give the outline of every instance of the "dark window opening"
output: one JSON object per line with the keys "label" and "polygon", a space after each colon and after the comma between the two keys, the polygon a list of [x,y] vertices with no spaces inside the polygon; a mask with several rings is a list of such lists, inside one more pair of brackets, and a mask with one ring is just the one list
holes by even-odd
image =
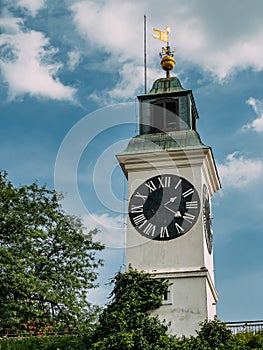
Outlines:
{"label": "dark window opening", "polygon": [[[167,304],[171,304],[172,302],[172,285],[170,282],[168,288],[166,292],[164,292],[163,297],[163,301],[164,305]],[[162,279],[161,280],[166,281],[168,280],[164,278],[160,278]]]}
{"label": "dark window opening", "polygon": [[192,116],[192,130],[196,130],[196,117],[194,109],[192,107],[192,114],[191,112]]}
{"label": "dark window opening", "polygon": [[178,105],[178,100],[176,99],[174,100],[166,100],[152,104],[151,117],[151,123],[152,133],[161,132],[174,131],[179,130],[179,126]]}

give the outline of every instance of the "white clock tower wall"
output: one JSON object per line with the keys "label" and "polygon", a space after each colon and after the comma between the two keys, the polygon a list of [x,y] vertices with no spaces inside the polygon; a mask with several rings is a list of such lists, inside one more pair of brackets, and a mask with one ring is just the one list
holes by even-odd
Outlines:
{"label": "white clock tower wall", "polygon": [[[125,150],[116,156],[128,181],[129,216],[127,220],[126,241],[126,268],[132,267],[152,274],[153,278],[161,278],[169,281],[170,287],[161,307],[152,313],[171,323],[169,330],[173,335],[194,335],[200,323],[206,319],[212,319],[216,314],[216,303],[218,299],[214,281],[214,273],[210,208],[210,197],[221,188],[211,148],[203,144],[196,129],[196,123],[198,116],[193,96],[192,91],[183,89],[177,77],[168,76],[155,81],[149,94],[138,96],[140,104],[140,134],[132,139]],[[161,182],[167,178],[167,189]],[[148,189],[152,180],[153,188]],[[168,55],[168,60],[174,60]],[[189,195],[189,200],[184,199]]]}
{"label": "white clock tower wall", "polygon": [[[217,294],[214,285],[214,277],[213,254],[208,253],[203,226],[202,208],[197,221],[190,231],[174,240],[166,241],[157,241],[146,238],[139,234],[128,219],[127,224],[126,265],[151,273],[157,277],[168,279],[171,285],[169,301],[154,313],[171,323],[170,332],[179,335],[187,335],[194,334],[200,322],[207,318],[212,319],[216,313]],[[119,161],[124,164],[123,168],[128,177],[128,196],[129,200],[137,187],[157,174],[171,174],[178,175],[193,183],[199,194],[200,199],[202,203],[203,187],[205,183],[211,195],[220,187],[214,162],[210,148],[198,150],[169,152],[161,151],[153,153],[118,155]]]}
{"label": "white clock tower wall", "polygon": [[[206,267],[213,276],[213,262],[212,255],[208,253],[203,232],[203,222],[202,213],[200,212],[199,217],[195,225],[189,232],[174,240],[161,242],[147,239],[136,232],[128,218],[126,259],[128,264],[146,271],[156,270],[156,263],[158,260],[158,270],[170,268],[195,267]],[[173,174],[180,175],[194,184],[202,201],[202,187],[205,182],[208,187],[213,189],[214,184],[208,179],[206,168],[204,164],[208,157],[203,151],[198,151],[194,153],[195,158],[194,161],[189,158],[194,156],[192,151],[188,156],[187,152],[171,154],[167,156],[166,152],[157,153],[149,155],[145,154],[136,158],[132,154],[132,157],[126,156],[126,169],[129,174],[128,180],[129,186],[129,198],[140,184],[157,174]]]}
{"label": "white clock tower wall", "polygon": [[[193,273],[191,277],[183,274],[179,277],[177,276],[173,278],[169,274],[169,281],[171,285],[171,295],[169,301],[163,304],[160,310],[156,310],[151,314],[155,315],[159,315],[160,319],[164,319],[171,324],[169,331],[172,334],[188,336],[196,334],[196,330],[200,322],[204,321],[204,316],[205,314],[207,319],[212,319],[215,314],[215,306],[212,306],[213,297],[210,301],[209,291],[207,288],[204,276],[200,275],[199,277],[197,271],[195,276]],[[208,294],[208,299],[204,298]],[[157,277],[165,277],[160,275]]]}

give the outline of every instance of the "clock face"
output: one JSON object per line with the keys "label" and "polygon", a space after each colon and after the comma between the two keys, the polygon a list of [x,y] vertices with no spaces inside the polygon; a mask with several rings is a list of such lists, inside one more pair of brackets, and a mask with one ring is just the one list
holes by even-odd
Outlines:
{"label": "clock face", "polygon": [[171,174],[164,174],[150,178],[142,184],[136,189],[131,197],[129,205],[129,217],[132,224],[141,235],[150,239],[164,241],[173,239],[181,236],[189,231],[197,221],[200,210],[200,201],[198,193],[194,186],[187,180],[179,176]]}
{"label": "clock face", "polygon": [[203,187],[203,222],[205,235],[208,251],[211,255],[212,249],[213,237],[212,222],[211,213],[210,198],[208,190],[205,184]]}

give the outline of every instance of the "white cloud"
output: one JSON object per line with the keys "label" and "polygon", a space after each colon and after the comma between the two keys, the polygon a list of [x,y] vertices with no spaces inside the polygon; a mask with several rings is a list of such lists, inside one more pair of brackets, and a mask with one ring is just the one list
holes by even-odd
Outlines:
{"label": "white cloud", "polygon": [[263,162],[258,159],[250,159],[246,158],[237,152],[228,155],[224,164],[219,164],[218,168],[221,180],[222,178],[223,187],[228,187],[242,188],[262,178],[263,172]]}
{"label": "white cloud", "polygon": [[[117,84],[110,90],[106,90],[102,93],[101,91],[93,93],[88,97],[101,105],[106,105],[111,104],[120,100],[124,101],[133,99],[138,94],[138,90],[143,91],[142,87],[143,83],[142,79],[143,73],[143,66],[138,66],[132,62],[128,62],[123,64],[120,68],[119,72],[119,79]],[[132,79],[131,76],[131,71],[132,73]]]}
{"label": "white cloud", "polygon": [[[143,67],[139,66],[136,66],[132,63],[125,63],[121,68],[121,69],[119,73],[121,77],[121,78],[120,82],[116,85],[114,89],[109,92],[109,96],[112,98],[116,97],[115,96],[119,97],[124,100],[136,96],[136,91],[142,82],[141,76],[142,78],[143,74]],[[133,79],[130,79],[131,73],[132,71]]]}
{"label": "white cloud", "polygon": [[68,53],[68,67],[70,71],[74,71],[75,68],[79,65],[81,58],[81,54],[79,52],[75,51],[72,51]]}
{"label": "white cloud", "polygon": [[248,129],[255,131],[259,133],[263,132],[263,101],[251,97],[246,101],[248,105],[250,105],[253,109],[257,117],[252,123],[247,124],[243,126],[243,130],[250,130]]}
{"label": "white cloud", "polygon": [[96,228],[100,231],[95,235],[95,240],[97,240],[104,244],[108,248],[114,248],[123,249],[125,245],[125,217],[121,215],[113,217],[106,214],[92,214],[83,216],[83,221],[84,225],[88,231],[92,230]]}
{"label": "white cloud", "polygon": [[[142,40],[141,36],[142,28],[141,19],[139,15],[141,8],[140,4],[129,1],[122,2],[118,0],[114,0],[104,3],[96,3],[92,1],[81,1],[73,5],[71,8],[73,12],[75,24],[78,31],[82,37],[88,40],[93,50],[102,50],[109,54],[108,59],[106,55],[99,57],[101,65],[109,67],[112,70],[118,70],[119,75],[115,87],[111,90],[106,90],[102,95],[100,91],[99,99],[96,91],[89,97],[93,99],[101,102],[103,97],[104,103],[112,103],[118,100],[125,100],[137,94],[138,90],[143,85],[143,61]],[[106,59],[109,63],[102,63]]]}
{"label": "white cloud", "polygon": [[[148,54],[148,66],[150,70],[158,65],[158,53],[163,43],[152,38],[152,31],[154,27],[162,29],[168,24],[171,28],[170,43],[176,46],[178,56],[182,62],[198,65],[203,71],[203,75],[207,72],[220,82],[224,81],[240,70],[251,68],[257,71],[263,70],[263,23],[261,19],[261,14],[263,10],[263,2],[259,0],[254,0],[252,8],[250,0],[234,0],[230,2],[218,3],[205,0],[190,0],[186,2],[182,0],[178,0],[175,7],[173,0],[167,0],[165,7],[158,1],[152,1],[146,0],[138,2],[114,0],[109,0],[105,2],[97,2],[90,0],[81,0],[71,6],[76,27],[83,38],[87,40],[94,50],[101,49],[110,55],[101,56],[101,61],[109,58],[112,64],[112,68],[121,71],[119,78],[111,92],[107,91],[106,94],[119,98],[126,97],[130,88],[130,96],[133,92],[135,86],[138,90],[143,81],[143,14],[148,13],[147,22]],[[129,82],[131,86],[127,86],[127,74],[123,74],[122,64],[136,66],[138,70],[130,70]],[[156,77],[164,76],[160,69]],[[165,22],[159,22],[161,18],[165,18]],[[124,91],[120,91],[125,87]]]}
{"label": "white cloud", "polygon": [[20,30],[21,25],[23,24],[23,20],[22,18],[18,18],[12,17],[10,13],[6,11],[4,12],[4,16],[0,18],[0,27],[4,29],[7,32],[11,34],[14,33],[18,33]]}
{"label": "white cloud", "polygon": [[93,49],[101,48],[117,57],[118,55],[118,60],[121,61],[131,58],[138,54],[138,50],[134,51],[134,47],[138,46],[138,38],[140,41],[140,18],[137,17],[141,7],[136,3],[129,1],[124,1],[114,0],[103,3],[88,0],[86,1],[79,1],[71,7],[74,15],[74,19],[77,29],[82,36],[93,44]]}
{"label": "white cloud", "polygon": [[100,258],[103,258],[104,266],[99,268],[99,274],[98,281],[101,288],[90,291],[88,298],[91,302],[102,305],[106,302],[112,288],[109,282],[116,272],[121,270],[123,271],[125,267],[125,228],[126,216],[118,215],[120,216],[111,216],[107,214],[89,214],[82,217],[84,225],[86,228],[87,232],[96,228],[100,231],[95,235],[94,240],[99,241],[105,245],[105,249],[100,254]]}
{"label": "white cloud", "polygon": [[[69,86],[65,86],[58,78],[58,72],[61,67],[60,63],[54,61],[53,57],[57,50],[50,46],[49,39],[45,37],[43,33],[32,30],[30,31],[25,31],[20,27],[19,29],[20,20],[12,17],[7,17],[2,22],[3,27],[7,19],[11,19],[11,28],[8,24],[5,28],[6,32],[0,35],[0,46],[1,50],[0,63],[0,67],[3,79],[8,86],[9,98],[11,100],[17,97],[21,97],[27,94],[32,96],[43,97],[59,100],[74,100],[75,89]],[[10,33],[10,28],[12,32]]]}
{"label": "white cloud", "polygon": [[99,268],[99,274],[98,281],[101,288],[90,291],[88,298],[91,302],[102,305],[106,302],[112,288],[109,282],[116,272],[125,270],[125,231],[126,215],[112,216],[105,214],[89,214],[82,217],[84,225],[86,228],[87,232],[96,228],[100,231],[95,235],[94,240],[99,241],[105,245],[105,249],[100,253],[100,258],[103,258],[104,266]]}
{"label": "white cloud", "polygon": [[189,0],[187,3],[179,2],[174,11],[171,10],[166,20],[175,23],[171,27],[178,53],[182,59],[201,66],[204,71],[208,71],[221,81],[227,78],[238,70],[242,70],[250,67],[256,70],[263,70],[263,53],[262,49],[263,39],[263,26],[260,18],[260,14],[263,10],[263,3],[259,0],[253,1],[253,9],[251,6],[251,2],[247,1],[232,0],[231,2],[218,3],[205,0]]}
{"label": "white cloud", "polygon": [[223,80],[227,78],[238,70],[243,70],[251,67],[255,70],[260,71],[263,69],[263,53],[261,48],[262,44],[262,40],[263,31],[257,36],[256,34],[254,38],[249,38],[247,42],[240,38],[241,40],[233,41],[232,45],[225,48],[213,49],[208,51],[205,58],[199,57],[198,62],[204,68],[210,71],[217,76],[219,80]]}
{"label": "white cloud", "polygon": [[39,10],[43,8],[45,4],[45,0],[16,0],[16,2],[17,6],[25,9],[30,12],[31,15],[34,16],[36,15]]}

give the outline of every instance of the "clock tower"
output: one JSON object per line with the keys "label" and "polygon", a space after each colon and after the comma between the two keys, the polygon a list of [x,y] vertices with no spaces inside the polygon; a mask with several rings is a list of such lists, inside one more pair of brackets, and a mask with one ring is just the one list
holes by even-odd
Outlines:
{"label": "clock tower", "polygon": [[153,313],[170,323],[170,333],[180,336],[194,335],[200,323],[206,319],[213,319],[216,314],[216,305],[218,298],[214,281],[212,215],[210,198],[221,187],[211,148],[203,144],[197,130],[198,115],[192,91],[183,88],[178,78],[169,76],[175,64],[169,45],[163,49],[161,65],[166,72],[166,78],[157,79],[148,94],[138,96],[140,121],[139,134],[131,139],[126,149],[117,155],[118,160],[128,181],[128,209],[126,251],[126,265],[152,274],[153,278],[165,279],[169,281],[169,291],[164,296],[162,306]]}

